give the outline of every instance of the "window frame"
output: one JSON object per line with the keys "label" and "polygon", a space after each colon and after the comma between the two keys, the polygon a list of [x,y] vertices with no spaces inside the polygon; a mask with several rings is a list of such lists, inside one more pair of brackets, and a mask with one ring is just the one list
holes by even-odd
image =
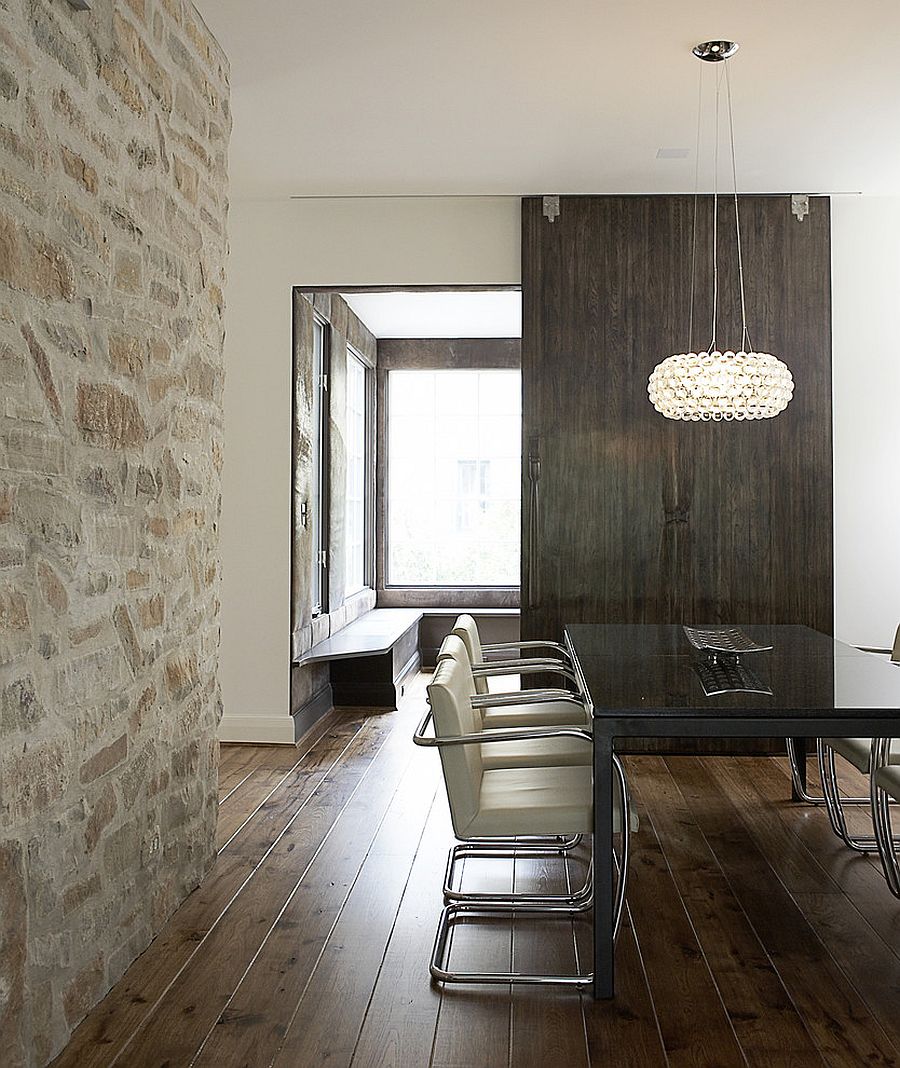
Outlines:
{"label": "window frame", "polygon": [[519,604],[520,586],[387,585],[388,466],[391,460],[388,454],[389,399],[388,376],[392,370],[440,371],[445,370],[521,370],[521,340],[517,338],[504,339],[380,339],[376,372],[377,392],[376,410],[377,424],[376,472],[376,589],[379,606],[392,607],[516,608]]}
{"label": "window frame", "polygon": [[[319,595],[318,602],[311,602],[311,618],[315,619],[329,612],[330,517],[330,407],[329,380],[331,360],[331,325],[323,315],[313,310],[312,389],[318,401],[318,416],[312,429],[314,461],[312,468],[318,491],[319,509],[312,517],[313,552],[310,573],[311,582],[317,578]],[[316,367],[317,347],[315,337],[317,329],[321,330],[322,340],[318,371]]]}
{"label": "window frame", "polygon": [[[350,361],[355,360],[363,369],[363,412],[364,416],[363,433],[363,486],[364,490],[363,505],[363,581],[361,586],[351,590],[347,583],[347,566],[349,558],[349,542],[344,545],[345,560],[344,565],[344,598],[356,596],[367,589],[374,589],[375,583],[375,406],[376,399],[375,382],[375,365],[348,340],[346,347],[347,373],[347,403],[349,399],[349,375]],[[347,487],[345,483],[345,510],[347,503]]]}

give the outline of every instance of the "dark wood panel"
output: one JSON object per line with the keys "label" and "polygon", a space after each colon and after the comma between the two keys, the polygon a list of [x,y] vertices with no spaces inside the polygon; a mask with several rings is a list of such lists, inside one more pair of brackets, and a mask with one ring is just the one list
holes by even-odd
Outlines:
{"label": "dark wood panel", "polygon": [[[774,419],[741,423],[676,422],[659,416],[647,398],[647,380],[654,366],[668,355],[689,349],[692,196],[563,197],[560,216],[551,224],[542,216],[539,198],[523,200],[523,602],[522,637],[559,636],[566,622],[801,623],[831,633],[833,624],[833,558],[830,294],[830,207],[827,198],[815,198],[803,224],[790,215],[790,197],[740,197],[749,328],[754,346],[784,358],[795,379],[795,396],[785,412]],[[734,203],[727,198],[719,202],[719,347],[740,346],[740,311],[734,236]],[[712,200],[701,196],[697,216],[698,246],[693,348],[705,349],[710,341]],[[533,503],[528,454],[540,458],[539,502]]]}

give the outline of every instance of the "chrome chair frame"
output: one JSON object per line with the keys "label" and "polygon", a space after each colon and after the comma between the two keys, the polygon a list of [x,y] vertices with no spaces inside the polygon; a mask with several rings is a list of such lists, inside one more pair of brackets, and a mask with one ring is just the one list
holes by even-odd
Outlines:
{"label": "chrome chair frame", "polygon": [[[580,890],[565,895],[511,894],[464,894],[446,904],[442,910],[435,938],[430,965],[431,976],[437,981],[447,983],[512,984],[587,986],[593,982],[593,974],[559,975],[512,972],[459,972],[448,969],[446,958],[449,934],[455,924],[465,919],[503,915],[527,915],[573,917],[589,910],[593,904],[593,887],[589,868],[588,878]],[[438,748],[449,746],[560,737],[574,737],[592,743],[592,734],[585,728],[565,726],[491,729],[470,734],[439,737],[425,734],[433,714],[430,705],[412,737],[415,745]],[[621,761],[614,755],[613,762],[620,785],[622,802],[622,823],[618,881],[613,905],[614,923],[614,939],[618,937],[624,911],[630,848],[630,795]],[[489,852],[491,856],[508,856],[504,849],[515,849],[516,839],[483,839],[471,841],[483,849],[496,842],[502,852]],[[452,849],[444,882],[445,894],[452,880],[454,858]]]}
{"label": "chrome chair frame", "polygon": [[[823,791],[822,795],[812,795],[804,788],[801,775],[799,762],[795,747],[793,738],[785,738],[786,747],[793,789],[800,801],[806,804],[822,807],[828,805]],[[857,806],[870,804],[869,796],[842,796],[841,801],[843,805]]]}
{"label": "chrome chair frame", "polygon": [[471,665],[473,677],[499,677],[511,675],[551,674],[562,676],[578,688],[579,682],[573,670],[557,661],[548,658],[544,659],[530,659],[526,661],[486,661]]}
{"label": "chrome chair frame", "polygon": [[[570,667],[574,667],[570,651],[563,645],[557,642],[540,640],[523,641],[487,644],[480,644],[483,653],[520,651],[524,649],[550,649],[556,654],[556,658],[562,661]],[[523,658],[511,658],[520,660]]]}
{"label": "chrome chair frame", "polygon": [[891,893],[900,898],[900,861],[897,856],[896,848],[898,840],[893,833],[891,817],[891,805],[892,799],[888,793],[877,785],[876,772],[890,762],[892,738],[877,738],[873,743],[870,777],[872,815],[877,847],[886,881]]}
{"label": "chrome chair frame", "polygon": [[[857,804],[858,798],[848,799],[841,796],[835,758],[835,751],[820,738],[817,743],[818,764],[823,787],[826,811],[833,831],[848,847],[858,852],[868,854],[880,851],[876,834],[852,836],[847,828],[844,807],[850,801]],[[875,748],[882,739],[873,739],[869,762],[868,773],[870,777],[870,796],[864,800],[872,806],[871,784],[873,772]],[[875,818],[875,811],[872,807],[873,825]]]}

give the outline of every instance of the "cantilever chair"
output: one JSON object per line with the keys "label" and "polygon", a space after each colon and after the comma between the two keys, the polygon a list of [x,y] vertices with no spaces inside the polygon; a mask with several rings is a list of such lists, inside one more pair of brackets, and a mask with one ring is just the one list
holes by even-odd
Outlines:
{"label": "cantilever chair", "polygon": [[872,750],[870,787],[873,821],[877,846],[888,887],[895,896],[900,897],[900,863],[896,854],[897,839],[893,834],[891,820],[891,802],[900,802],[900,764],[891,761],[895,747],[895,740],[888,738],[876,739]]}
{"label": "cantilever chair", "polygon": [[[583,701],[568,691],[552,690],[534,690],[496,694],[479,694],[466,649],[460,638],[452,633],[445,638],[438,655],[438,663],[451,658],[462,667],[477,730],[566,726],[589,730],[587,709]],[[578,738],[565,737],[528,737],[515,741],[505,737],[502,742],[485,741],[481,748],[482,763],[486,769],[589,765],[591,761],[591,749]],[[456,863],[464,857],[507,857],[528,854],[566,853],[581,842],[579,834],[566,839],[555,836],[526,836],[514,840],[474,839],[456,846],[449,855],[444,887],[445,900],[460,900],[469,896],[454,888]]]}
{"label": "cantilever chair", "polygon": [[[508,841],[520,835],[569,838],[592,831],[593,790],[590,765],[511,767],[486,767],[482,753],[486,744],[511,744],[537,740],[576,739],[589,751],[592,737],[585,727],[566,725],[496,730],[483,730],[469,666],[453,656],[440,660],[428,690],[431,705],[413,737],[416,744],[439,747],[454,833],[462,841]],[[512,983],[587,985],[593,980],[590,974],[561,975],[451,971],[446,960],[449,933],[457,922],[512,913],[569,918],[590,908],[593,900],[589,879],[582,889],[571,895],[547,897],[539,895],[468,895],[443,906],[430,966],[432,977],[441,982]],[[624,908],[627,874],[629,831],[637,825],[630,809],[624,771],[616,758],[618,788],[614,801],[614,829],[620,834],[619,879],[613,906],[617,932]],[[425,734],[433,719],[434,736]]]}
{"label": "cantilever chair", "polygon": [[[837,834],[843,838],[843,834],[835,827],[835,820],[840,826],[844,826],[842,807],[868,805],[872,802],[869,796],[846,797],[840,794],[837,784],[837,778],[833,755],[829,755],[828,749],[835,749],[861,771],[868,772],[868,754],[871,739],[852,739],[846,753],[839,747],[833,747],[828,744],[831,740],[826,740],[824,759],[825,769],[823,773],[823,752],[822,739],[817,742],[820,775],[823,783],[823,793],[819,796],[811,794],[803,788],[798,759],[792,739],[788,738],[786,742],[789,765],[795,793],[804,803],[825,806]],[[857,647],[862,651],[888,658],[894,664],[900,666],[900,626],[898,626],[892,648]],[[825,775],[834,785],[830,796],[825,784]],[[836,814],[832,818],[832,808]]]}
{"label": "cantilever chair", "polygon": [[[569,652],[564,646],[552,641],[531,641],[489,644],[481,643],[476,621],[470,614],[461,614],[457,619],[452,632],[462,640],[466,648],[476,681],[477,693],[488,693],[488,678],[539,673],[558,675],[578,689],[578,683]],[[547,651],[541,656],[513,656],[517,652],[541,649]],[[485,660],[485,654],[502,654],[499,658]]]}

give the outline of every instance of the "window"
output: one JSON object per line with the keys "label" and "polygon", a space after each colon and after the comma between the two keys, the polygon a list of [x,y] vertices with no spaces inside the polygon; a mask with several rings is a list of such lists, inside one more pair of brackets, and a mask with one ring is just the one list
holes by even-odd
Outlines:
{"label": "window", "polygon": [[368,538],[369,526],[368,520],[369,448],[370,422],[368,416],[369,370],[359,355],[348,345],[347,352],[346,456],[345,539],[346,564],[345,579],[345,596],[357,592],[367,585]]}
{"label": "window", "polygon": [[312,615],[316,616],[326,610],[327,592],[326,570],[327,556],[326,544],[327,540],[327,429],[329,420],[327,400],[328,348],[327,324],[317,317],[313,323],[312,389],[311,398],[311,475],[309,505],[312,531],[311,590]]}
{"label": "window", "polygon": [[521,378],[518,370],[393,370],[387,374],[387,461],[386,584],[393,586],[518,586],[520,577]]}

